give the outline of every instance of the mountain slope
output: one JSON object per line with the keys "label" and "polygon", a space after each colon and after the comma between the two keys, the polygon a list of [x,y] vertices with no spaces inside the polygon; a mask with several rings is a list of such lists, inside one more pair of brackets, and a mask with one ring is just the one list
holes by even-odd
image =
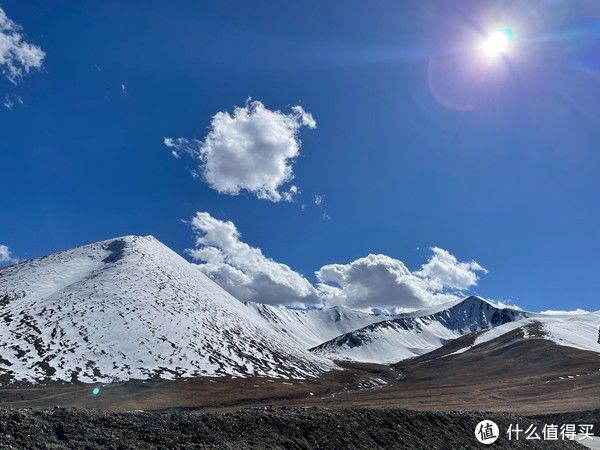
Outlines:
{"label": "mountain slope", "polygon": [[[484,380],[493,379],[499,383],[508,381],[511,377],[517,378],[530,377],[543,380],[537,387],[547,390],[551,388],[547,383],[557,383],[576,379],[580,388],[587,384],[594,385],[597,392],[600,366],[600,344],[588,342],[591,348],[582,348],[557,344],[555,336],[549,335],[545,328],[545,319],[527,319],[488,330],[481,331],[462,337],[442,348],[416,358],[400,362],[393,366],[403,369],[405,375],[424,380],[429,380],[435,375],[444,374],[444,383],[461,385],[466,379],[473,383]],[[465,346],[463,351],[448,351],[466,344],[468,339],[474,342]],[[551,322],[556,323],[557,318],[552,318]],[[600,317],[596,316],[593,320],[598,321]]]}
{"label": "mountain slope", "polygon": [[325,309],[307,310],[300,310],[290,309],[283,306],[277,306],[246,302],[245,304],[259,314],[270,324],[274,331],[286,334],[299,343],[301,347],[306,349],[314,347],[338,336],[363,327],[367,325],[388,319],[390,316],[380,315],[375,315],[339,306]]}
{"label": "mountain slope", "polygon": [[514,331],[523,339],[532,338],[542,338],[560,346],[569,347],[593,352],[600,353],[600,313],[588,313],[569,316],[565,315],[532,314],[528,317],[476,333],[469,341],[465,340],[462,346],[453,345],[457,348],[451,354],[462,353],[475,347],[510,334]]}
{"label": "mountain slope", "polygon": [[194,266],[153,238],[129,236],[93,244],[19,264],[0,270],[0,381],[25,380],[110,381],[156,377],[168,378],[196,375],[267,375],[275,377],[303,377],[316,375],[333,367],[331,363],[298,348],[294,341],[273,333],[267,323],[203,274]]}
{"label": "mountain slope", "polygon": [[479,298],[473,296],[432,311],[426,311],[424,315],[409,314],[401,315],[396,318],[375,323],[337,337],[311,349],[314,353],[333,359],[342,359],[378,363],[391,363],[427,353],[436,349],[454,339],[477,330],[490,328],[527,317],[530,313],[506,308],[498,308]]}
{"label": "mountain slope", "polygon": [[[352,401],[368,402],[379,406],[398,405],[409,408],[424,409],[502,411],[520,412],[526,414],[557,411],[593,410],[600,408],[600,343],[592,351],[559,344],[544,329],[543,322],[530,318],[514,323],[510,323],[491,329],[477,331],[461,337],[432,352],[394,364],[393,369],[403,373],[401,377],[386,390],[358,393]],[[552,322],[559,320],[566,326],[570,318],[552,318]],[[595,345],[584,337],[590,334],[584,331],[582,337],[591,345]],[[596,335],[600,322],[595,322]],[[472,346],[474,340],[481,343]],[[588,317],[584,322],[595,319]],[[456,350],[466,348],[462,353]],[[485,341],[484,336],[491,338]]]}

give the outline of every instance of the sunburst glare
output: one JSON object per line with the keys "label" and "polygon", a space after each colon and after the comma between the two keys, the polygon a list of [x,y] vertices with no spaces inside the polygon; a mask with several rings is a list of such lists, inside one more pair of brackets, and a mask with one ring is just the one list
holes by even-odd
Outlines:
{"label": "sunburst glare", "polygon": [[482,51],[489,57],[495,57],[506,52],[509,48],[509,46],[514,37],[514,31],[510,28],[506,27],[501,30],[493,32],[486,38],[481,47]]}

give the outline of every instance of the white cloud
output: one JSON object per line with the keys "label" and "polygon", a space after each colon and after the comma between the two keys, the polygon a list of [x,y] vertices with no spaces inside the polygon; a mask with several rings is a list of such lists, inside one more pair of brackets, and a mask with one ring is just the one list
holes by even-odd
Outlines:
{"label": "white cloud", "polygon": [[286,265],[274,261],[264,255],[260,249],[252,247],[240,240],[241,236],[232,222],[219,220],[204,212],[197,212],[190,223],[196,235],[196,248],[186,250],[194,260],[200,261],[199,268],[211,278],[238,299],[274,304],[311,304],[319,302],[318,292],[307,279]]}
{"label": "white cloud", "polygon": [[12,110],[15,106],[23,104],[23,100],[21,96],[8,94],[4,96],[3,103],[4,107],[9,110]]}
{"label": "white cloud", "polygon": [[314,198],[314,202],[317,206],[321,205],[322,201],[322,196],[320,195],[315,195]]}
{"label": "white cloud", "polygon": [[17,263],[19,261],[18,258],[14,257],[8,247],[5,245],[0,244],[0,266],[5,265]]}
{"label": "white cloud", "polygon": [[421,270],[415,273],[420,277],[429,280],[432,284],[432,288],[436,290],[441,290],[447,287],[448,288],[463,290],[477,284],[478,278],[478,272],[487,273],[487,270],[482,267],[475,261],[465,262],[459,262],[456,257],[445,250],[438,247],[431,247],[433,255],[429,261],[422,266]]}
{"label": "white cloud", "polygon": [[459,299],[465,295],[461,291],[475,285],[478,279],[476,272],[486,270],[474,262],[465,263],[459,261],[447,251],[434,247],[432,258],[417,271],[412,271],[401,261],[382,254],[372,254],[346,264],[332,264],[324,266],[316,272],[320,292],[324,295],[326,303],[335,303],[357,308],[418,308]]}
{"label": "white cloud", "polygon": [[290,187],[287,192],[283,192],[282,195],[284,200],[289,202],[293,201],[295,195],[297,195],[300,191],[299,187],[295,185],[290,186]]}
{"label": "white cloud", "polygon": [[524,309],[517,305],[512,302],[507,302],[500,300],[492,299],[484,297],[482,297],[483,299],[494,306],[498,308],[506,308],[511,309],[518,310],[522,311]]}
{"label": "white cloud", "polygon": [[23,76],[28,73],[33,69],[41,69],[45,55],[44,51],[39,47],[29,43],[24,40],[24,36],[21,31],[21,27],[8,18],[3,9],[0,7],[0,66],[3,73],[12,83],[17,84]]}
{"label": "white cloud", "polygon": [[569,311],[557,310],[551,310],[541,311],[540,314],[555,315],[565,315],[569,316],[578,315],[588,314],[591,312],[586,310],[581,309],[577,308],[579,309]]}
{"label": "white cloud", "polygon": [[290,113],[269,110],[259,101],[253,101],[249,99],[245,106],[235,107],[232,114],[226,111],[216,113],[212,118],[209,132],[203,141],[183,138],[164,138],[164,144],[171,149],[174,156],[178,157],[184,152],[198,160],[203,178],[210,187],[223,194],[236,195],[243,191],[250,192],[259,198],[277,202],[282,200],[291,201],[298,188],[294,186],[285,190],[284,186],[293,179],[293,164],[300,152],[301,141],[298,136],[300,129],[304,126],[313,129],[317,126],[314,118],[300,106],[293,106]]}
{"label": "white cloud", "polygon": [[187,154],[193,157],[199,156],[198,150],[200,142],[196,140],[192,140],[185,138],[173,138],[165,137],[163,140],[163,144],[167,147],[171,149],[171,153],[175,158],[179,159],[182,154]]}
{"label": "white cloud", "polygon": [[[475,285],[477,281],[476,271],[486,271],[476,262],[463,263],[457,260],[454,256],[442,249],[434,248],[430,260],[417,271],[410,271],[403,262],[385,255],[372,254],[346,264],[332,264],[321,267],[316,273],[318,283],[316,287],[303,276],[285,265],[265,256],[259,248],[253,247],[242,241],[240,233],[232,222],[219,220],[204,212],[197,212],[190,224],[196,236],[196,247],[186,251],[193,259],[200,262],[199,266],[201,270],[238,299],[274,304],[312,304],[343,305],[360,309],[376,308],[394,310],[414,309],[459,299],[464,296],[462,290]],[[444,261],[443,270],[436,268],[440,258]],[[474,273],[463,275],[463,271]]]}

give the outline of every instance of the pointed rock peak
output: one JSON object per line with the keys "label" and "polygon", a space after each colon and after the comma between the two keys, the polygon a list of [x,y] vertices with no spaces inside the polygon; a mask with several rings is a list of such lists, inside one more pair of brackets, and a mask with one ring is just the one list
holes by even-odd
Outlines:
{"label": "pointed rock peak", "polygon": [[469,306],[478,305],[493,306],[491,303],[477,296],[471,295],[462,300],[459,304],[466,305],[471,305]]}
{"label": "pointed rock peak", "polygon": [[462,301],[473,301],[484,302],[488,303],[485,300],[480,297],[473,295],[467,297]]}
{"label": "pointed rock peak", "polygon": [[462,306],[467,307],[481,307],[499,309],[505,309],[502,307],[500,307],[487,300],[475,295],[471,295],[458,302],[451,306],[451,308]]}

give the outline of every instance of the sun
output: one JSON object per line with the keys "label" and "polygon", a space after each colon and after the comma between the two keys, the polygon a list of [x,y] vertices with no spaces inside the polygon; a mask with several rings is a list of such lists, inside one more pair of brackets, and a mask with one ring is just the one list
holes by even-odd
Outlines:
{"label": "sun", "polygon": [[504,29],[491,33],[485,40],[482,45],[481,48],[484,53],[485,54],[490,57],[496,57],[504,53],[508,50],[510,43],[514,36],[514,31],[510,28],[504,28]]}

